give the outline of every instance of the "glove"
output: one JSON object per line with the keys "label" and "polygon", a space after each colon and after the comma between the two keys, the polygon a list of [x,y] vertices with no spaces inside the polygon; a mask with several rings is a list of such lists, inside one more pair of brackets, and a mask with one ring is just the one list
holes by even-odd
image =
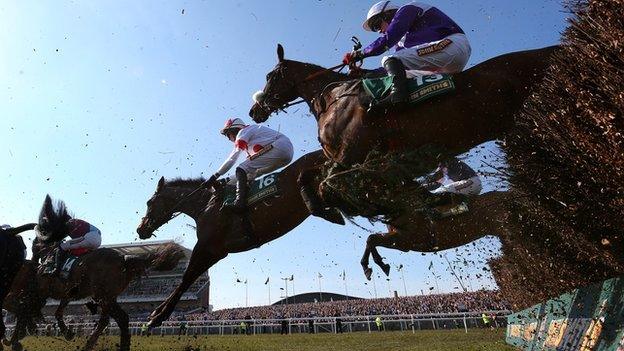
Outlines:
{"label": "glove", "polygon": [[68,242],[63,242],[60,244],[60,248],[65,251],[67,251],[69,249],[70,245]]}
{"label": "glove", "polygon": [[352,51],[345,54],[342,62],[347,65],[358,61],[362,60],[364,57],[363,53],[359,50],[355,50],[357,51]]}
{"label": "glove", "polygon": [[212,187],[217,180],[220,175],[218,174],[220,173],[214,173],[209,179],[202,183],[202,187],[208,188]]}

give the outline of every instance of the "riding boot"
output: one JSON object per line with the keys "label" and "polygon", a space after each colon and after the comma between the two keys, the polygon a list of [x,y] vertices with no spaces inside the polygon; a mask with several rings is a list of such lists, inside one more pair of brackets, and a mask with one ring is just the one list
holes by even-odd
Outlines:
{"label": "riding boot", "polygon": [[330,222],[337,224],[344,225],[345,222],[341,214],[337,209],[333,208],[326,208],[322,206],[321,201],[316,192],[308,185],[303,185],[300,189],[300,193],[303,200],[310,213],[315,216],[322,218]]}
{"label": "riding boot", "polygon": [[392,86],[388,96],[378,101],[371,101],[368,112],[376,112],[388,108],[399,105],[403,103],[407,102],[408,97],[406,69],[402,62],[398,58],[390,57],[384,63],[384,67],[390,77],[392,77]]}
{"label": "riding boot", "polygon": [[229,209],[238,214],[244,213],[247,208],[247,200],[249,189],[247,174],[241,167],[236,169],[235,175],[236,173],[237,185],[236,198],[233,203],[223,207]]}
{"label": "riding boot", "polygon": [[52,271],[52,275],[60,275],[60,274],[62,267],[63,262],[65,258],[65,251],[58,247],[55,251],[55,255],[54,260],[55,258],[54,265],[54,270]]}

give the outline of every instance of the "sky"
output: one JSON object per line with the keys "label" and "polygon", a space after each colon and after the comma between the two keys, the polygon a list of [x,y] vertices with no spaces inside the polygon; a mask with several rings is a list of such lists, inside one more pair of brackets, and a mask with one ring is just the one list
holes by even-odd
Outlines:
{"label": "sky", "polygon": [[[241,117],[251,124],[248,114],[252,93],[264,87],[265,76],[276,64],[276,43],[284,45],[286,58],[315,63],[327,67],[336,65],[351,47],[350,36],[358,36],[365,45],[376,38],[376,34],[363,31],[361,24],[373,2],[363,1],[104,1],[23,1],[0,1],[0,161],[3,173],[0,183],[0,222],[15,225],[36,221],[45,194],[64,201],[76,217],[91,222],[103,231],[103,244],[135,242],[139,240],[135,230],[160,177],[206,177],[213,173],[231,150],[232,144],[218,133],[226,118]],[[211,268],[211,303],[215,309],[271,304],[285,296],[284,277],[295,277],[287,285],[289,295],[320,290],[368,298],[427,293],[460,291],[447,262],[468,260],[470,266],[452,265],[470,278],[462,281],[469,290],[496,287],[483,265],[486,258],[496,255],[500,246],[496,238],[488,237],[468,246],[435,254],[403,253],[382,248],[380,252],[393,267],[389,279],[377,270],[371,283],[364,278],[359,262],[368,232],[351,224],[341,227],[310,217],[292,232],[257,249],[228,256]],[[473,48],[469,66],[506,52],[537,48],[558,43],[568,15],[559,2],[551,0],[442,0],[431,2],[454,19],[465,31]],[[316,123],[305,106],[297,105],[269,120],[266,125],[288,135],[295,147],[295,158],[319,148]],[[156,232],[158,240],[175,239],[190,249],[196,242],[192,219],[181,215]],[[467,155],[467,163],[484,171],[483,155],[502,154],[491,142]],[[358,225],[374,231],[384,228],[356,218]],[[365,68],[379,67],[380,57],[366,59]],[[486,190],[500,185],[495,178],[487,178]]]}

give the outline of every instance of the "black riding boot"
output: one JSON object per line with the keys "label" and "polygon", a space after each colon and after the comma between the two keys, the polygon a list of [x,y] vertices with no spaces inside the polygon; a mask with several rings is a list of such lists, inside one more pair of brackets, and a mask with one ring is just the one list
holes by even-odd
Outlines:
{"label": "black riding boot", "polygon": [[236,174],[237,184],[236,199],[232,204],[225,206],[227,208],[238,214],[244,213],[247,208],[247,200],[249,189],[247,174],[242,168],[237,168],[235,174]]}
{"label": "black riding boot", "polygon": [[54,269],[52,273],[54,275],[59,275],[61,271],[63,262],[65,258],[65,251],[58,247],[55,251],[55,255],[54,260],[55,258],[54,265]]}
{"label": "black riding boot", "polygon": [[305,185],[300,187],[300,193],[303,200],[310,213],[315,216],[320,217],[330,222],[337,224],[344,225],[345,222],[342,216],[338,210],[334,208],[329,209],[322,206],[321,201],[315,191],[308,185]]}
{"label": "black riding boot", "polygon": [[378,101],[372,100],[368,112],[375,112],[380,111],[383,109],[402,104],[407,101],[408,97],[406,72],[403,64],[398,58],[390,57],[384,63],[384,67],[388,74],[388,75],[392,77],[392,87],[388,96],[381,100]]}

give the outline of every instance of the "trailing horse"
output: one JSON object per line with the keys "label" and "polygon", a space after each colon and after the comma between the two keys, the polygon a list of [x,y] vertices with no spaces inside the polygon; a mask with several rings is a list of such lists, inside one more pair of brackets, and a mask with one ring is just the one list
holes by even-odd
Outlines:
{"label": "trailing horse", "polygon": [[[26,231],[34,229],[36,224],[32,223],[13,228],[0,229],[0,340],[5,337],[5,328],[4,321],[1,315],[4,301],[8,293],[15,276],[25,260],[25,246],[22,238],[16,234]],[[2,346],[0,343],[0,350]]]}
{"label": "trailing horse", "polygon": [[195,246],[181,283],[162,304],[151,313],[149,327],[156,327],[169,317],[182,295],[200,275],[230,253],[243,252],[278,238],[292,230],[307,218],[310,213],[303,200],[299,190],[299,175],[303,170],[318,169],[326,159],[320,150],[305,155],[294,162],[278,174],[268,175],[257,181],[265,186],[279,183],[280,194],[254,203],[250,202],[248,215],[256,241],[252,242],[243,235],[243,226],[241,216],[226,210],[221,210],[225,194],[220,187],[216,190],[201,188],[204,179],[178,180],[166,181],[160,178],[155,194],[148,200],[146,213],[137,229],[140,239],[146,239],[152,236],[153,232],[173,218],[178,213],[184,213],[193,219],[196,223],[197,242]]}
{"label": "trailing horse", "polygon": [[[433,97],[413,107],[376,115],[368,115],[366,111],[370,99],[364,91],[361,80],[353,80],[350,76],[338,73],[313,64],[284,59],[284,48],[278,44],[278,64],[267,76],[267,82],[263,90],[262,99],[254,104],[249,113],[255,122],[261,123],[267,120],[272,113],[283,109],[292,101],[300,97],[307,103],[318,124],[318,137],[326,156],[341,165],[348,166],[362,161],[371,150],[379,146],[392,150],[414,150],[425,145],[435,145],[453,155],[464,152],[481,143],[502,137],[514,124],[514,116],[533,89],[539,83],[550,62],[550,55],[559,48],[554,46],[533,50],[505,54],[486,61],[453,76],[455,92]],[[436,164],[431,164],[430,169],[434,169]]]}
{"label": "trailing horse", "polygon": [[[17,326],[10,343],[15,346],[19,345],[19,339],[25,336],[25,329],[28,325],[28,319],[42,309],[48,297],[61,301],[55,313],[59,329],[66,339],[73,339],[73,334],[65,324],[63,318],[64,308],[72,301],[92,297],[101,308],[100,317],[83,350],[92,350],[101,334],[108,324],[111,317],[115,320],[120,330],[120,340],[119,349],[125,351],[130,349],[130,335],[128,325],[128,315],[119,305],[116,300],[118,295],[124,291],[132,280],[144,274],[146,270],[165,271],[173,269],[184,254],[182,248],[176,244],[168,244],[152,253],[131,257],[126,257],[113,249],[101,248],[78,257],[74,263],[67,279],[62,279],[55,275],[38,274],[38,265],[36,261],[26,261],[15,280],[7,297],[7,309],[18,314]],[[41,257],[54,249],[55,245],[46,245],[36,239],[33,243],[33,257]],[[30,316],[20,316],[19,312],[24,312],[24,304],[29,304]],[[29,293],[30,297],[24,297],[24,293]]]}

